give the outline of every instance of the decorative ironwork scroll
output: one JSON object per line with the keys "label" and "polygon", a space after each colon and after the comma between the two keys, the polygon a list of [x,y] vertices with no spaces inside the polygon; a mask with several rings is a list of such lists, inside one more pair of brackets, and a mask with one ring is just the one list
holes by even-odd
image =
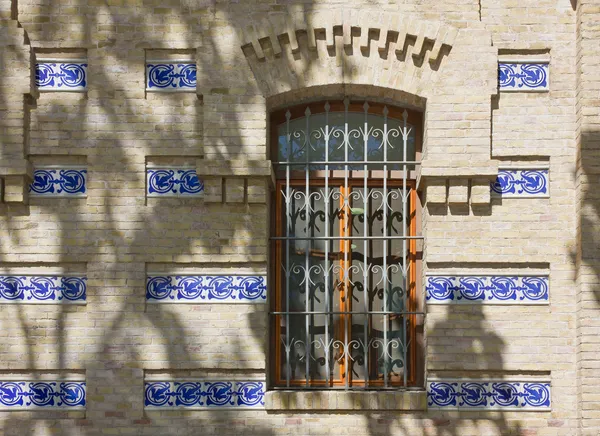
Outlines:
{"label": "decorative ironwork scroll", "polygon": [[87,194],[86,188],[87,176],[87,170],[82,167],[62,167],[58,168],[52,167],[36,168],[34,174],[34,178],[29,188],[29,192],[31,196],[48,197],[85,197]]}
{"label": "decorative ironwork scroll", "polygon": [[166,92],[187,91],[195,91],[197,80],[197,69],[195,63],[182,61],[183,62],[151,62],[146,64],[146,82],[148,91],[162,91]]}
{"label": "decorative ironwork scroll", "polygon": [[265,302],[267,297],[266,276],[198,275],[183,276],[179,275],[151,275],[147,277],[146,296],[148,302],[185,303],[217,303],[221,302],[232,303],[238,303]]}
{"label": "decorative ironwork scroll", "polygon": [[198,177],[194,168],[147,168],[147,197],[190,197],[202,195],[204,188],[204,184]]}
{"label": "decorative ironwork scroll", "polygon": [[498,67],[499,81],[499,87],[500,91],[549,91],[549,63],[499,63]]}
{"label": "decorative ironwork scroll", "polygon": [[177,408],[198,409],[224,408],[245,409],[264,409],[265,382],[260,381],[145,381],[145,397],[144,404],[146,409],[156,409],[156,410]]}
{"label": "decorative ironwork scroll", "polygon": [[28,276],[13,275],[9,276],[0,276],[0,304],[5,303],[28,303],[51,304],[85,304],[86,300],[87,286],[87,278],[79,276]]}
{"label": "decorative ironwork scroll", "polygon": [[79,381],[0,381],[0,410],[59,409],[71,410],[84,409],[86,404],[86,383]]}
{"label": "decorative ironwork scroll", "polygon": [[442,381],[431,381],[427,383],[428,409],[446,409],[471,410],[482,409],[487,410],[491,409],[529,411],[551,410],[551,390],[549,382],[525,381],[473,381],[446,380]]}
{"label": "decorative ironwork scroll", "polygon": [[448,276],[428,275],[426,281],[426,299],[428,304],[549,304],[549,281],[547,276]]}
{"label": "decorative ironwork scroll", "polygon": [[35,79],[37,87],[43,91],[85,91],[87,88],[87,63],[84,61],[72,61],[66,60],[64,61],[41,61],[36,64]]}

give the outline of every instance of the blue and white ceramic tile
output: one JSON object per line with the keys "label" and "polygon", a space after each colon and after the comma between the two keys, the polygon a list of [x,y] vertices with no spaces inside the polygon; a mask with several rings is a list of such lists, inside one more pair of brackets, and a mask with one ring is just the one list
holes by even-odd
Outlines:
{"label": "blue and white ceramic tile", "polygon": [[55,304],[85,304],[87,291],[87,278],[80,276],[33,276],[11,275],[9,276],[0,276],[0,304],[5,303],[16,303]]}
{"label": "blue and white ceramic tile", "polygon": [[427,304],[503,304],[546,305],[549,301],[549,280],[547,276],[492,276],[428,275],[426,279],[426,296]]}
{"label": "blue and white ceramic tile", "polygon": [[198,178],[195,168],[147,168],[147,197],[191,197],[202,196],[204,189],[203,181]]}
{"label": "blue and white ceramic tile", "polygon": [[499,87],[500,91],[549,91],[549,63],[499,63],[498,67],[499,81]]}
{"label": "blue and white ceramic tile", "polygon": [[146,75],[147,91],[154,91],[173,92],[182,91],[196,91],[197,73],[196,63],[186,61],[167,61],[163,62],[157,61],[155,62],[148,62],[146,65]]}
{"label": "blue and white ceramic tile", "polygon": [[546,169],[500,169],[495,181],[491,183],[491,190],[493,195],[505,198],[549,198],[549,171]]}
{"label": "blue and white ceramic tile", "polygon": [[148,302],[163,303],[262,303],[266,302],[267,295],[266,276],[200,275],[148,275],[146,289],[146,298]]}
{"label": "blue and white ceramic tile", "polygon": [[549,382],[488,380],[482,381],[447,380],[428,381],[427,386],[428,409],[479,410],[477,409],[492,410],[546,411],[551,410],[551,390]]}
{"label": "blue and white ceramic tile", "polygon": [[87,88],[87,65],[86,61],[65,60],[66,61],[46,61],[40,60],[36,65],[36,73],[35,78],[38,89],[44,91],[85,91]]}
{"label": "blue and white ceramic tile", "polygon": [[85,197],[87,194],[87,170],[83,167],[65,167],[52,167],[36,168],[33,173],[34,178],[29,188],[30,196],[43,197]]}
{"label": "blue and white ceramic tile", "polygon": [[222,409],[228,408],[241,409],[264,409],[265,383],[260,381],[145,381],[145,397],[144,404],[146,409],[153,409],[157,410],[178,408],[195,409],[211,409],[215,408]]}
{"label": "blue and white ceramic tile", "polygon": [[86,383],[81,381],[0,381],[0,410],[27,410],[36,409],[38,410],[51,409],[80,410],[85,409],[86,401]]}

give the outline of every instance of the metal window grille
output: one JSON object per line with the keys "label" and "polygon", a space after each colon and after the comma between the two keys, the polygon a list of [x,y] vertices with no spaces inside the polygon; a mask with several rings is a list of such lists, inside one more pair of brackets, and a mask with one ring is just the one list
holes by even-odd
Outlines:
{"label": "metal window grille", "polygon": [[275,367],[274,388],[390,389],[409,385],[414,371],[414,320],[416,316],[414,259],[416,251],[415,194],[412,176],[417,165],[415,127],[409,124],[407,110],[393,119],[387,106],[378,105],[379,112],[374,112],[368,102],[358,107],[346,99],[336,109],[328,102],[317,108],[308,105],[302,115],[294,118],[289,110],[285,114],[285,121],[277,126],[278,155],[275,164],[278,180],[275,200],[277,215],[273,241],[276,296],[271,315],[274,329]]}

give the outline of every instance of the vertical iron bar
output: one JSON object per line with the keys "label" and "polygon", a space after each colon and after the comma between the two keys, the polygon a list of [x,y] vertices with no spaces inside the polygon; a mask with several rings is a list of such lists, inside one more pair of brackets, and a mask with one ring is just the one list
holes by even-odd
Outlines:
{"label": "vertical iron bar", "polygon": [[[325,164],[325,195],[324,199],[325,219],[325,272],[325,300],[326,312],[330,312],[329,289],[329,246],[330,242],[327,238],[329,237],[329,165]],[[325,377],[326,385],[329,386],[329,315],[325,315],[325,344],[324,348],[325,354],[325,362],[326,366]],[[325,133],[324,137],[325,141],[325,162],[328,162],[329,138],[329,112],[330,106],[328,102],[325,103]]]}
{"label": "vertical iron bar", "polygon": [[[367,246],[368,242],[365,238],[363,242],[363,251],[364,255],[363,266],[363,295],[364,307],[365,312],[369,312],[368,295],[368,259]],[[369,384],[369,343],[368,330],[369,314],[367,313],[364,320],[364,355],[365,389],[367,389]],[[363,165],[363,236],[368,236],[367,202],[369,191],[368,193],[367,171],[368,167],[366,163]],[[368,126],[368,112],[369,106],[366,100],[363,106],[365,119],[364,124],[364,149],[363,160],[367,163],[368,157],[368,139],[369,135]]]}
{"label": "vertical iron bar", "polygon": [[[305,200],[304,205],[305,209],[306,229],[307,235],[310,230],[310,178],[309,174],[310,168],[309,164],[310,142],[310,118],[311,112],[308,106],[305,111],[306,124],[305,143],[305,155],[306,159],[305,178]],[[310,298],[310,263],[309,254],[313,241],[311,240],[306,241],[305,258],[305,303],[306,311],[309,312]],[[305,314],[305,321],[306,336],[305,353],[306,387],[309,387],[310,368],[311,344],[309,332],[310,328],[310,319],[311,315]]]}
{"label": "vertical iron bar", "polygon": [[[402,268],[404,284],[403,309],[405,312],[409,310],[407,306],[408,299],[407,298],[409,282],[408,278],[409,268],[407,261],[407,227],[408,223],[407,210],[407,174],[408,168],[406,164],[403,164],[402,206],[403,227],[403,237],[402,241],[403,257],[403,263]],[[404,376],[404,386],[407,385],[408,364],[407,357],[407,316],[403,314],[403,342],[402,346],[403,352],[404,368],[403,372]],[[408,139],[407,122],[408,114],[406,110],[403,113],[403,130],[402,134],[403,142],[403,160],[406,160],[407,154],[407,143]]]}
{"label": "vertical iron bar", "polygon": [[[348,113],[349,99],[346,97],[343,102],[344,104],[344,157],[345,161],[344,170],[344,201],[343,205],[344,223],[346,227],[344,230],[344,236],[348,236],[348,220],[351,218],[348,215],[349,206],[348,179],[348,150],[349,142],[348,119]],[[350,311],[349,300],[349,281],[348,252],[349,239],[343,240],[344,248],[344,269],[343,273],[344,281],[343,285],[346,311]],[[350,373],[348,353],[350,352],[349,347],[349,339],[348,335],[349,329],[349,324],[348,320],[351,315],[344,315],[344,340],[345,362],[345,372],[346,370],[345,385],[346,389],[349,389],[349,381]]]}
{"label": "vertical iron bar", "polygon": [[[286,217],[285,221],[286,231],[286,251],[285,255],[286,261],[286,284],[285,288],[286,308],[286,377],[286,387],[290,387],[291,366],[290,361],[290,351],[291,347],[290,340],[290,322],[289,307],[290,299],[289,295],[290,281],[290,269],[289,265],[290,247],[290,242],[289,238],[290,234],[290,221],[291,217],[290,204],[290,166],[286,164]],[[286,137],[288,148],[288,161],[290,161],[293,155],[292,151],[293,143],[290,136],[290,124],[291,112],[288,110],[285,115],[286,117]]]}
{"label": "vertical iron bar", "polygon": [[[383,144],[383,223],[383,236],[384,238],[382,242],[383,252],[383,272],[383,286],[384,312],[388,312],[388,295],[387,291],[388,287],[387,262],[387,242],[385,238],[387,235],[387,184],[387,151],[388,141],[387,120],[388,110],[387,106],[384,106],[383,113],[384,117],[383,136],[382,140]],[[389,348],[388,339],[388,327],[389,317],[387,313],[384,316],[384,348],[384,387],[388,388],[388,352]]]}

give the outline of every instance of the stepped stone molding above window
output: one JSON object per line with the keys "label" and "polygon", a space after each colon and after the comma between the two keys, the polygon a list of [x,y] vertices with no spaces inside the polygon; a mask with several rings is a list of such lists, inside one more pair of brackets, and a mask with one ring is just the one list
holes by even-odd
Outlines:
{"label": "stepped stone molding above window", "polygon": [[87,288],[87,277],[80,275],[29,275],[14,274],[10,275],[0,275],[0,304],[86,304]]}
{"label": "stepped stone molding above window", "polygon": [[146,380],[144,390],[144,406],[146,410],[193,409],[264,409],[265,382],[263,380],[225,381],[183,380]]}
{"label": "stepped stone molding above window", "polygon": [[490,184],[492,196],[506,198],[550,198],[549,185],[549,172],[548,168],[540,169],[501,168],[495,181]]}
{"label": "stepped stone molding above window", "polygon": [[531,380],[517,380],[513,381],[503,380],[472,380],[450,379],[434,380],[430,379],[427,384],[427,403],[428,409],[471,411],[479,410],[551,411],[551,386],[549,381]]}
{"label": "stepped stone molding above window", "polygon": [[86,59],[72,59],[38,58],[35,68],[36,69],[35,80],[37,86],[40,91],[68,91],[83,92],[87,90],[87,71],[88,65]]}
{"label": "stepped stone molding above window", "polygon": [[32,197],[87,197],[87,170],[85,166],[77,165],[53,165],[51,166],[42,166],[35,168],[33,176],[33,181],[29,187],[29,195]]}
{"label": "stepped stone molding above window", "polygon": [[147,183],[146,188],[147,197],[197,197],[202,196],[204,189],[204,185],[203,181],[199,179],[195,167],[157,166],[148,166],[146,172]]}
{"label": "stepped stone molding above window", "polygon": [[150,92],[196,92],[197,70],[196,63],[188,60],[156,60],[156,61],[146,61],[146,90]]}
{"label": "stepped stone molding above window", "polygon": [[490,275],[476,275],[472,274],[452,275],[440,275],[428,274],[426,280],[426,300],[428,305],[457,304],[515,305],[549,305],[549,280],[548,276]]}
{"label": "stepped stone molding above window", "polygon": [[86,384],[83,379],[53,380],[16,379],[12,377],[4,379],[0,377],[0,411],[34,410],[38,411],[45,410],[52,410],[56,409],[68,411],[73,410],[85,410],[86,404]]}
{"label": "stepped stone molding above window", "polygon": [[267,296],[267,279],[265,275],[223,275],[205,274],[199,275],[149,274],[147,278],[146,291],[146,298],[149,303],[265,303]]}

